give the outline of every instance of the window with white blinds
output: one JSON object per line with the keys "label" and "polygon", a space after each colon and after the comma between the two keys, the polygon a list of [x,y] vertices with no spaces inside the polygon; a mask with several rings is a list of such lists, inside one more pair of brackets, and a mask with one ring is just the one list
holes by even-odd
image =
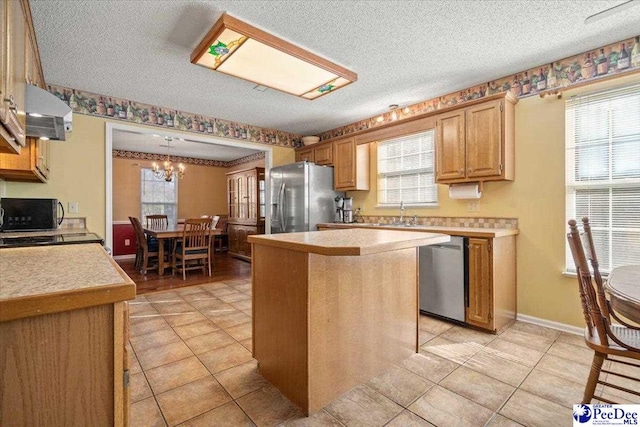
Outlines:
{"label": "window with white blinds", "polygon": [[140,194],[141,210],[141,217],[144,225],[146,216],[154,214],[162,214],[167,215],[169,224],[177,224],[177,205],[178,199],[176,178],[168,182],[163,178],[159,178],[155,177],[152,169],[145,168],[141,168],[141,190]]}
{"label": "window with white blinds", "polygon": [[[601,270],[606,272],[620,265],[640,264],[640,84],[627,87],[573,98],[566,102],[566,191],[567,219],[576,219],[580,225],[582,217],[589,217]],[[566,265],[568,271],[575,271],[575,266],[567,247]]]}
{"label": "window with white blinds", "polygon": [[399,206],[401,200],[405,205],[422,206],[437,206],[437,187],[434,180],[434,143],[435,131],[431,129],[427,131],[398,138],[383,141],[378,144],[378,206],[385,207]]}

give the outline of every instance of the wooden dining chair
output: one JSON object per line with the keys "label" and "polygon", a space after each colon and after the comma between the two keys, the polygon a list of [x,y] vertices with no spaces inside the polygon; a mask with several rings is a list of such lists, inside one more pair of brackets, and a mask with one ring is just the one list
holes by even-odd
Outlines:
{"label": "wooden dining chair", "polygon": [[210,242],[211,228],[212,220],[208,218],[185,219],[182,239],[175,242],[172,261],[173,275],[177,271],[182,271],[183,280],[186,280],[186,271],[194,269],[202,269],[204,273],[208,267],[208,273],[211,277],[211,267],[212,263]]}
{"label": "wooden dining chair", "polygon": [[129,218],[133,225],[136,239],[137,255],[136,269],[144,275],[146,275],[148,269],[158,268],[158,263],[151,265],[148,263],[155,258],[157,262],[159,253],[157,240],[153,243],[149,243],[146,237],[141,223],[139,219],[135,217],[129,217]]}
{"label": "wooden dining chair", "polygon": [[[568,243],[575,263],[583,312],[586,324],[585,333],[585,344],[594,351],[594,355],[590,372],[584,392],[582,403],[589,404],[593,398],[603,402],[611,404],[615,403],[601,396],[594,395],[597,384],[617,389],[640,397],[640,378],[636,378],[607,369],[601,369],[605,360],[626,365],[634,366],[640,369],[640,364],[618,359],[618,357],[636,360],[640,360],[640,330],[623,325],[613,324],[609,316],[612,312],[603,289],[602,278],[596,280],[592,277],[587,260],[587,251],[592,264],[594,260],[599,273],[591,232],[587,219],[587,229],[581,234],[578,229],[576,221],[572,219],[568,223],[571,231],[567,234]],[[633,390],[609,382],[611,375],[639,382],[637,387]],[[601,372],[608,374],[606,381],[600,379]]]}
{"label": "wooden dining chair", "polygon": [[227,232],[228,218],[227,216],[221,216],[215,228],[220,230],[222,233],[214,235],[214,250],[220,252],[224,251],[228,249],[228,236]]}
{"label": "wooden dining chair", "polygon": [[146,215],[146,224],[147,228],[168,228],[168,216],[160,214],[155,214],[153,215]]}

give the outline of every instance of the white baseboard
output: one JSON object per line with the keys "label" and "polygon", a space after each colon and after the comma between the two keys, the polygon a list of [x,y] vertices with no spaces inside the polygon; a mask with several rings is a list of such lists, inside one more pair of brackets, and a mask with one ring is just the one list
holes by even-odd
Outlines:
{"label": "white baseboard", "polygon": [[135,259],[136,254],[126,254],[128,255],[123,255],[113,256],[113,259],[116,260],[122,260]]}
{"label": "white baseboard", "polygon": [[539,318],[531,316],[518,313],[517,316],[517,320],[538,325],[549,328],[554,329],[568,333],[582,336],[584,333],[584,328],[574,326],[554,321]]}

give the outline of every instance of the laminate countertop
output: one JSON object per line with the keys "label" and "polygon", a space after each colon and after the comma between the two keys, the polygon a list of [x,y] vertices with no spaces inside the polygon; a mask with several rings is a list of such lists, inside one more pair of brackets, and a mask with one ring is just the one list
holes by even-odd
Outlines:
{"label": "laminate countertop", "polygon": [[362,223],[320,223],[317,228],[334,229],[342,229],[361,228],[370,229],[395,230],[405,232],[409,231],[416,232],[441,233],[443,234],[470,237],[494,238],[515,235],[519,234],[519,230],[515,229],[484,228],[462,227],[432,226],[394,226],[386,224]]}
{"label": "laminate countertop", "polygon": [[444,234],[380,229],[373,229],[351,228],[353,229],[304,232],[248,236],[247,239],[250,243],[330,256],[360,256],[447,242],[450,240],[450,236]]}
{"label": "laminate countertop", "polygon": [[101,245],[93,243],[71,245],[11,248],[0,249],[0,321],[5,321],[122,301],[135,298],[135,284],[107,253]]}

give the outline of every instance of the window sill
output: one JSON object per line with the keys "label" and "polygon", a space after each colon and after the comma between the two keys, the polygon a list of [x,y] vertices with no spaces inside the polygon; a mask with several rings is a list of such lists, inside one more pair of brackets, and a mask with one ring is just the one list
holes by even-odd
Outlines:
{"label": "window sill", "polygon": [[[434,208],[438,208],[439,206],[437,203],[435,204],[404,204],[404,206],[405,210],[409,208],[413,209],[418,208],[428,208],[426,209]],[[400,210],[400,205],[376,205],[375,208],[378,209],[387,209]]]}
{"label": "window sill", "polygon": [[[566,270],[561,273],[562,275],[562,276],[570,278],[576,278],[578,277],[576,272],[570,271],[566,271]],[[601,273],[603,279],[609,278],[608,277],[608,273]]]}

